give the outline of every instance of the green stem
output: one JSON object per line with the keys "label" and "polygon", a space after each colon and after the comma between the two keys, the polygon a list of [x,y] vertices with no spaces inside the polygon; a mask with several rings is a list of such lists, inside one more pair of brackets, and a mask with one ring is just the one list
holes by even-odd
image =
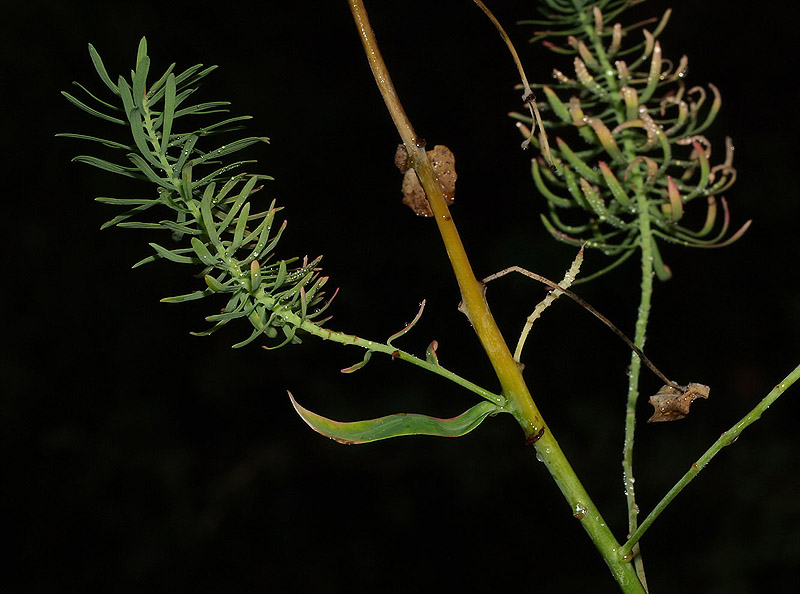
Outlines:
{"label": "green stem", "polygon": [[532,398],[521,372],[495,322],[484,296],[484,286],[475,277],[439,184],[425,151],[424,144],[416,135],[403,109],[380,52],[362,0],[350,0],[350,7],[375,79],[388,110],[396,126],[426,195],[441,235],[462,296],[462,310],[468,317],[497,375],[508,403],[507,408],[515,417],[522,428],[527,440],[534,445],[538,459],[543,462],[566,499],[573,514],[578,517],[624,592],[641,594],[645,592],[632,566],[622,560],[618,553],[619,545],[569,463],[552,433],[547,427]]}
{"label": "green stem", "polygon": [[[624,445],[623,450],[623,478],[626,498],[629,536],[637,530],[639,508],[636,504],[633,467],[633,450],[634,446],[636,405],[639,397],[639,380],[641,368],[641,359],[634,353],[631,357],[626,408]],[[647,199],[645,194],[639,192],[636,196],[639,215],[638,219],[640,232],[641,272],[640,301],[635,329],[634,343],[640,350],[644,348],[649,317],[653,287],[653,261],[654,257]],[[638,547],[631,551],[635,556],[634,566],[641,581],[646,584],[642,559]]]}
{"label": "green stem", "polygon": [[392,345],[362,338],[357,336],[335,331],[319,326],[308,320],[303,321],[295,314],[288,311],[282,314],[286,321],[315,336],[345,345],[352,345],[361,347],[370,352],[380,352],[390,356],[394,359],[402,360],[441,376],[471,391],[485,399],[500,406],[505,406],[507,398],[485,389],[436,363],[432,363],[426,360],[422,359]]}
{"label": "green stem", "polygon": [[631,552],[641,537],[664,509],[697,475],[723,448],[735,442],[744,429],[760,418],[773,402],[800,378],[800,364],[780,383],[744,417],[732,427],[721,435],[714,443],[690,468],[655,507],[621,549],[620,554],[624,556]]}

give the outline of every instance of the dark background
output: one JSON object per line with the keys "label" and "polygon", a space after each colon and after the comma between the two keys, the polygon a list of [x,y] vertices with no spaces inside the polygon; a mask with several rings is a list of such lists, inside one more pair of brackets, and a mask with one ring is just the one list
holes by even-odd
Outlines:
{"label": "dark background", "polygon": [[[615,592],[614,581],[510,417],[496,418],[462,439],[406,438],[359,447],[342,447],[311,432],[292,411],[285,390],[319,413],[345,420],[409,411],[451,416],[476,400],[442,380],[378,357],[355,376],[337,372],[360,359],[361,352],[313,340],[275,352],[228,348],[249,330],[233,327],[204,340],[189,335],[218,304],[163,305],[157,299],[196,287],[187,269],[165,263],[129,270],[149,250],[147,233],[97,229],[114,211],[91,200],[95,195],[134,196],[151,190],[68,161],[94,148],[54,136],[59,131],[98,133],[103,124],[70,106],[59,94],[75,79],[101,91],[85,46],[95,44],[113,76],[132,67],[139,37],[147,35],[155,73],[175,60],[181,69],[197,62],[222,66],[204,86],[202,98],[232,100],[234,113],[255,115],[249,131],[272,140],[253,152],[290,224],[278,252],[284,256],[322,253],[331,284],[341,288],[329,327],[383,340],[409,320],[424,297],[429,309],[402,346],[420,354],[431,339],[439,339],[441,363],[494,390],[498,386],[466,321],[456,310],[458,294],[432,221],[418,219],[400,203],[400,177],[391,160],[398,139],[369,73],[346,3],[233,2],[225,4],[17,2],[5,15],[3,68],[5,202],[2,308],[6,321],[2,360],[3,534],[13,553],[4,557],[0,581],[7,592],[157,591],[390,592],[459,591]],[[723,95],[723,110],[710,134],[720,160],[725,134],[734,137],[739,181],[728,194],[736,227],[752,217],[754,226],[739,243],[720,251],[663,248],[675,278],[657,285],[647,352],[673,378],[712,385],[711,400],[697,404],[689,420],[652,427],[643,423],[651,411],[641,402],[636,460],[638,499],[644,515],[702,452],[796,366],[800,343],[800,295],[797,284],[797,55],[795,2],[679,2],[661,42],[667,57],[690,56],[689,84],[716,83]],[[446,143],[457,155],[458,193],[453,213],[479,277],[516,263],[560,279],[575,250],[551,240],[537,219],[544,201],[535,193],[519,136],[505,113],[520,106],[515,69],[494,29],[471,2],[403,2],[369,2],[372,21],[408,115],[429,144]],[[794,592],[800,555],[800,489],[795,387],[682,493],[641,542],[652,592]],[[627,353],[625,346],[590,316],[567,301],[556,304],[535,327],[527,349],[526,378],[544,415],[619,539],[625,531],[621,468]],[[638,297],[637,266],[630,264],[577,290],[631,335]],[[516,20],[535,17],[535,3],[514,1],[491,6],[517,42],[531,80],[547,81],[552,67],[570,68],[564,59],[525,43],[530,30],[513,26]],[[524,280],[508,279],[490,289],[490,303],[511,342],[543,289]],[[639,13],[658,14],[670,4],[652,0]],[[600,255],[589,254],[584,268],[602,267]],[[645,374],[642,389],[656,391],[659,381]]]}

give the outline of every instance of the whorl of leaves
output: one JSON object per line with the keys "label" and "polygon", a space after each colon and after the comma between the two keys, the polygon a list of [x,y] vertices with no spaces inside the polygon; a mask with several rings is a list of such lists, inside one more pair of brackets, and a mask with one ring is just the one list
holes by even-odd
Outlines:
{"label": "whorl of leaves", "polygon": [[[220,293],[229,298],[222,311],[206,318],[214,326],[198,335],[210,334],[232,320],[245,317],[253,327],[249,337],[233,346],[240,347],[263,335],[272,339],[283,333],[276,346],[299,341],[295,332],[303,320],[317,318],[327,306],[321,290],[328,277],[319,277],[318,261],[275,260],[272,255],[286,224],[274,221],[278,209],[273,202],[260,212],[251,199],[260,188],[259,181],[273,179],[268,176],[233,172],[254,160],[230,161],[229,156],[268,138],[248,137],[221,144],[209,150],[200,149],[206,140],[222,133],[238,130],[250,116],[228,117],[197,127],[199,117],[228,112],[228,102],[218,101],[192,104],[188,101],[197,89],[197,84],[217,67],[197,64],[176,75],[173,63],[162,76],[148,86],[150,62],[144,37],[139,44],[135,67],[128,80],[120,75],[115,83],[108,74],[101,57],[90,43],[89,51],[95,70],[113,97],[106,102],[76,82],[85,97],[79,98],[63,91],[65,97],[83,111],[120,127],[121,141],[70,133],[58,135],[87,140],[110,149],[111,159],[82,155],[73,159],[119,175],[144,180],[155,185],[152,196],[144,198],[97,197],[96,201],[126,208],[102,226],[170,231],[172,246],[150,243],[153,253],[133,266],[161,259],[200,267],[205,286],[191,293],[163,299],[167,303],[189,301]],[[157,210],[155,217],[141,218]],[[162,220],[165,210],[172,213]]]}
{"label": "whorl of leaves", "polygon": [[[663,57],[658,39],[671,14],[625,26],[616,20],[626,9],[645,0],[604,0],[593,2],[543,0],[541,11],[546,19],[522,22],[538,27],[530,41],[538,41],[557,54],[571,57],[571,73],[554,69],[555,84],[540,85],[545,127],[556,139],[552,142],[555,170],[551,170],[542,158],[533,159],[532,172],[537,189],[548,201],[549,212],[541,217],[548,231],[560,241],[599,249],[617,259],[599,274],[614,267],[634,253],[642,240],[640,213],[648,215],[656,272],[662,280],[670,277],[670,269],[661,262],[656,240],[696,247],[721,247],[741,237],[750,222],[728,237],[729,214],[725,198],[721,198],[723,221],[715,233],[718,210],[717,198],[733,184],[737,173],[732,166],[733,146],[728,138],[723,163],[710,165],[711,143],[702,134],[716,118],[722,99],[715,85],[687,87],[685,82],[688,66],[686,55],[675,64]],[[699,197],[706,204],[707,215],[697,231],[680,225],[686,206]],[[521,121],[531,121],[520,114],[512,114]]]}

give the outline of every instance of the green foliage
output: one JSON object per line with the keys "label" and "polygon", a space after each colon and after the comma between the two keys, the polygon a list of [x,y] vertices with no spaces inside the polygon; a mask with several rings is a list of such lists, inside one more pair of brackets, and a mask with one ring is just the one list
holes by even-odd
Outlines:
{"label": "green foliage", "polygon": [[[99,98],[82,85],[75,83],[89,99],[80,99],[64,91],[64,96],[83,111],[118,126],[125,137],[120,141],[72,133],[58,135],[96,142],[113,152],[113,159],[82,155],[73,159],[112,173],[147,181],[155,186],[152,196],[144,198],[97,197],[99,202],[127,208],[102,226],[169,231],[173,244],[149,243],[154,252],[133,267],[160,259],[202,267],[203,287],[190,293],[162,299],[171,303],[194,300],[218,293],[228,297],[223,311],[205,318],[214,325],[199,335],[211,334],[233,319],[246,318],[253,328],[249,337],[233,346],[245,345],[262,335],[272,339],[283,333],[276,346],[299,341],[295,333],[300,321],[318,318],[328,305],[321,290],[328,278],[319,276],[318,260],[297,262],[298,258],[275,260],[273,253],[286,224],[277,225],[275,202],[259,211],[252,198],[270,176],[231,173],[254,160],[228,160],[232,154],[269,139],[260,137],[245,137],[201,150],[204,141],[238,129],[250,116],[229,117],[197,127],[197,117],[228,112],[228,102],[218,101],[189,104],[199,82],[217,67],[197,64],[176,75],[174,63],[148,88],[150,64],[146,40],[142,37],[129,81],[121,75],[114,84],[94,46],[88,48],[97,74],[113,96],[109,102]],[[141,219],[156,205],[171,212],[169,219]]]}
{"label": "green foliage", "polygon": [[425,435],[443,437],[460,437],[470,432],[489,416],[493,416],[501,412],[505,412],[501,406],[490,402],[481,402],[456,417],[445,419],[418,414],[400,413],[369,420],[349,422],[341,422],[329,419],[302,407],[290,394],[293,406],[297,412],[310,427],[319,433],[340,443],[348,445],[362,444],[395,437],[413,435]]}
{"label": "green foliage", "polygon": [[[732,166],[733,146],[728,138],[724,162],[711,166],[711,143],[703,134],[720,110],[721,98],[716,87],[685,86],[688,63],[685,55],[675,64],[663,57],[658,39],[670,16],[669,9],[661,19],[649,19],[627,27],[615,20],[628,8],[645,0],[607,0],[593,3],[546,0],[540,10],[547,19],[522,22],[548,28],[536,32],[530,41],[538,41],[557,54],[572,57],[571,75],[554,68],[555,85],[541,85],[546,129],[557,136],[552,148],[556,168],[552,172],[542,157],[533,160],[532,171],[536,187],[548,201],[549,213],[541,217],[547,230],[560,241],[596,248],[617,258],[605,271],[616,266],[648,242],[653,254],[656,272],[663,281],[671,274],[660,258],[657,240],[695,247],[720,247],[738,239],[749,226],[749,222],[728,238],[729,216],[726,200],[720,196],[735,182],[736,172]],[[706,217],[696,231],[680,224],[686,205],[698,199],[707,203]],[[721,226],[715,234],[719,195],[723,213]],[[642,215],[649,220],[647,232],[642,227]],[[514,113],[518,120],[530,122],[529,118]],[[646,25],[657,23],[651,31]]]}

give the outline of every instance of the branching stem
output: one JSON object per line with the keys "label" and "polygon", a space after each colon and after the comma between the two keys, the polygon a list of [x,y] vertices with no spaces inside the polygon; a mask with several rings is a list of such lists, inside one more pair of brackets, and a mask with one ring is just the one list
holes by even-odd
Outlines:
{"label": "branching stem", "polygon": [[777,385],[744,417],[732,427],[721,435],[712,445],[690,468],[655,507],[621,549],[620,554],[624,556],[630,553],[636,547],[639,540],[653,522],[667,506],[723,448],[735,442],[744,429],[760,418],[773,402],[800,378],[800,364]]}
{"label": "branching stem", "polygon": [[297,315],[287,311],[285,315],[288,322],[309,333],[320,338],[346,345],[352,345],[360,347],[372,352],[378,352],[388,355],[394,359],[402,360],[441,376],[469,390],[487,400],[500,406],[504,406],[507,402],[505,397],[485,389],[436,363],[431,363],[395,346],[332,330],[318,325],[308,320],[301,321]]}
{"label": "branching stem", "polygon": [[685,387],[681,386],[663,374],[636,344],[632,341],[607,318],[587,302],[567,288],[565,281],[558,283],[547,278],[518,266],[512,266],[483,279],[484,284],[510,273],[516,272],[541,283],[553,289],[552,295],[556,296],[564,294],[589,312],[604,324],[622,340],[626,343],[636,356],[657,376],[666,383],[685,392]]}
{"label": "branching stem", "polygon": [[416,135],[402,107],[380,52],[362,0],[350,0],[350,7],[375,79],[426,195],[441,235],[462,296],[462,309],[470,321],[499,379],[503,394],[508,400],[508,407],[523,429],[527,441],[534,444],[538,457],[551,474],[568,503],[593,541],[624,592],[644,592],[632,566],[621,560],[618,554],[619,545],[569,463],[554,436],[547,428],[531,396],[522,374],[494,320],[484,296],[484,286],[475,276],[448,208],[439,183],[425,152],[424,145]]}

